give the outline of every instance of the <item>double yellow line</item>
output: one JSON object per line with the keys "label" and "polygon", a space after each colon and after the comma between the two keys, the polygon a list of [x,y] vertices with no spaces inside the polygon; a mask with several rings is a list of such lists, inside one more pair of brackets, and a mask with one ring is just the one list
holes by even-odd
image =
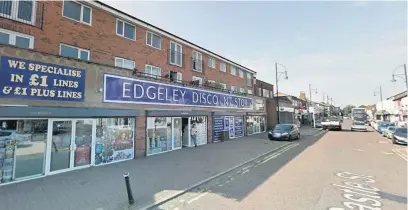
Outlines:
{"label": "double yellow line", "polygon": [[405,149],[392,149],[394,153],[395,153],[402,158],[407,161],[408,161],[408,159],[407,155],[400,151],[401,150],[407,150]]}

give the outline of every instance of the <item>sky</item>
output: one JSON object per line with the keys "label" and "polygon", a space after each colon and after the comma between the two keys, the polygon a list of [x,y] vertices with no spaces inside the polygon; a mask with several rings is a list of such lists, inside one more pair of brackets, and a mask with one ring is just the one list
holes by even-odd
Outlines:
{"label": "sky", "polygon": [[[380,102],[379,90],[381,85],[383,99],[389,97],[405,90],[405,82],[397,77],[397,82],[391,83],[393,69],[407,62],[407,3],[402,1],[239,1],[109,1],[104,0],[103,2],[192,42],[198,45],[247,67],[257,72],[257,78],[275,85],[275,62],[283,64],[288,72],[288,80],[279,79],[279,92],[299,96],[301,91],[305,91],[309,96],[309,83],[314,90],[312,96],[313,101],[323,101],[323,95],[331,97],[336,106],[372,104]],[[403,67],[395,69],[397,74],[403,74]],[[278,71],[285,71],[280,65]]]}

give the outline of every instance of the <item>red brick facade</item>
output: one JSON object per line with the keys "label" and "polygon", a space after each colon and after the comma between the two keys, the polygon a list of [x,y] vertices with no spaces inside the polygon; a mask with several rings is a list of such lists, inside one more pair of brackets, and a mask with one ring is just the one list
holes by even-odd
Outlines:
{"label": "red brick facade", "polygon": [[87,2],[81,2],[92,8],[91,25],[84,24],[67,18],[62,15],[63,7],[63,1],[43,1],[44,7],[43,22],[42,29],[3,18],[0,18],[0,28],[10,29],[10,30],[28,34],[34,36],[34,50],[48,53],[58,55],[60,48],[60,44],[66,44],[88,50],[90,51],[90,61],[110,65],[114,65],[115,56],[135,61],[137,70],[144,71],[146,63],[161,68],[162,76],[169,70],[176,71],[182,73],[183,81],[191,81],[193,76],[201,77],[204,80],[212,80],[227,84],[227,89],[231,89],[231,86],[244,87],[246,92],[248,88],[252,89],[252,86],[247,86],[246,71],[242,79],[239,75],[240,65],[236,65],[237,68],[236,75],[231,75],[230,70],[230,64],[227,64],[227,72],[220,71],[220,59],[216,59],[216,68],[210,68],[208,65],[208,59],[209,55],[204,51],[200,51],[203,58],[203,73],[197,72],[192,70],[192,53],[194,49],[186,45],[181,43],[184,56],[183,67],[172,65],[168,63],[170,41],[178,42],[165,36],[161,36],[161,49],[156,49],[146,45],[146,28],[132,23],[136,28],[136,40],[132,40],[116,35],[116,20],[120,18],[108,12],[95,7],[91,7]]}

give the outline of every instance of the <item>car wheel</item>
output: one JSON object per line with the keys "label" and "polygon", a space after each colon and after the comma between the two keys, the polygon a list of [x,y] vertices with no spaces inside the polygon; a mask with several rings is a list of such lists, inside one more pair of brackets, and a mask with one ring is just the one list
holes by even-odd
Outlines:
{"label": "car wheel", "polygon": [[297,138],[299,141],[300,137],[300,133],[298,133],[298,136]]}
{"label": "car wheel", "polygon": [[394,138],[392,140],[393,145],[394,144],[396,144],[396,142]]}

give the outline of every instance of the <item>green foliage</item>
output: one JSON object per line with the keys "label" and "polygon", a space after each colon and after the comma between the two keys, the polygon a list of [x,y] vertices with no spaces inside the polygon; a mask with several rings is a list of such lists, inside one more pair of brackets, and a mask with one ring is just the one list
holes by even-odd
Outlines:
{"label": "green foliage", "polygon": [[353,105],[348,105],[344,107],[343,110],[343,115],[347,115],[351,114],[352,109],[356,107]]}

